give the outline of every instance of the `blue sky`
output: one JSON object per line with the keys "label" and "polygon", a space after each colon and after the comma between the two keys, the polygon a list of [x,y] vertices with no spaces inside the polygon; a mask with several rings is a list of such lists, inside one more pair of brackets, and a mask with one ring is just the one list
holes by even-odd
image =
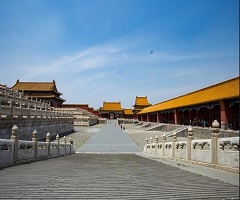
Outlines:
{"label": "blue sky", "polygon": [[59,91],[63,93],[62,98],[66,99],[66,103],[73,103],[88,104],[96,109],[103,105],[103,101],[121,101],[122,108],[131,108],[135,101],[135,96],[147,96],[150,103],[154,104],[217,83],[239,76],[239,0],[73,0],[69,1],[65,0],[0,0],[0,83],[13,86],[18,78],[22,81],[49,81],[55,80]]}

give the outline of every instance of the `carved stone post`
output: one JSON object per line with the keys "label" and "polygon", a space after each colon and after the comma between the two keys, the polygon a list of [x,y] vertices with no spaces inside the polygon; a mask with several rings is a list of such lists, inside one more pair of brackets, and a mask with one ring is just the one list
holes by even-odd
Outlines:
{"label": "carved stone post", "polygon": [[152,144],[152,137],[150,137],[150,144]]}
{"label": "carved stone post", "polygon": [[70,155],[72,152],[71,139],[69,136],[69,140],[70,150]]}
{"label": "carved stone post", "polygon": [[148,142],[148,138],[146,138],[146,145],[144,145],[144,149],[143,152],[146,153],[147,153],[147,148]]}
{"label": "carved stone post", "polygon": [[35,103],[34,106],[34,114],[36,118],[37,116],[37,103]]}
{"label": "carved stone post", "polygon": [[218,162],[218,143],[217,143],[219,135],[220,127],[220,125],[217,120],[214,120],[213,124],[212,122],[213,133],[212,131],[211,142],[211,147],[210,145],[211,153],[211,160],[212,164],[217,164]]}
{"label": "carved stone post", "polygon": [[172,147],[172,156],[174,159],[175,155],[175,148],[176,150],[175,144],[177,140],[177,137],[175,129],[173,132],[173,136]]}
{"label": "carved stone post", "polygon": [[[23,108],[22,103],[21,101],[20,103],[20,115],[23,116]],[[22,99],[20,100],[22,101]]]}
{"label": "carved stone post", "polygon": [[13,128],[12,127],[12,132],[11,139],[14,143],[13,154],[13,162],[16,163],[18,159],[18,147],[19,149],[18,144],[18,128],[15,124]]}
{"label": "carved stone post", "polygon": [[188,132],[187,147],[187,160],[191,160],[191,148],[192,150],[191,142],[193,139],[193,130],[191,126],[189,126],[188,128]]}
{"label": "carved stone post", "polygon": [[40,116],[43,117],[44,117],[43,114],[42,107],[42,103],[40,103],[39,112],[40,112]]}
{"label": "carved stone post", "polygon": [[1,106],[2,102],[2,99],[0,99],[0,116],[2,112],[2,104]]}
{"label": "carved stone post", "polygon": [[155,153],[157,156],[157,151],[158,147],[157,149],[158,144],[157,146],[158,142],[158,136],[156,134],[155,139]]}
{"label": "carved stone post", "polygon": [[32,136],[32,140],[34,143],[34,158],[37,159],[38,155],[38,141],[37,132],[38,131],[34,130]]}
{"label": "carved stone post", "polygon": [[166,146],[165,148],[166,138],[166,133],[164,131],[163,136],[163,144],[162,149],[163,147],[162,153],[163,151],[163,156],[164,158],[164,153]]}
{"label": "carved stone post", "polygon": [[28,105],[27,109],[28,107],[28,116],[32,115],[30,113],[30,104],[28,99],[27,101]]}
{"label": "carved stone post", "polygon": [[59,143],[60,145],[59,136],[57,133],[56,137],[57,145],[57,153],[58,157],[60,153],[59,150],[59,145],[60,147]]}
{"label": "carved stone post", "polygon": [[9,107],[10,105],[10,114],[12,117],[13,113],[13,103],[14,103],[11,99],[9,103],[10,103]]}
{"label": "carved stone post", "polygon": [[46,140],[48,149],[48,156],[52,155],[51,154],[51,150],[50,139],[50,133],[48,132],[46,136]]}
{"label": "carved stone post", "polygon": [[64,135],[63,139],[64,145],[64,152],[66,156],[66,137]]}
{"label": "carved stone post", "polygon": [[13,91],[13,90],[12,88],[13,99],[14,104],[16,101],[16,92]]}

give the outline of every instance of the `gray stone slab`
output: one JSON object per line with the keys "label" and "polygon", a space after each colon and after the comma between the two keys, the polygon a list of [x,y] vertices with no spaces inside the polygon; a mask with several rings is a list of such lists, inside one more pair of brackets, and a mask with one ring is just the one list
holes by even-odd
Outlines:
{"label": "gray stone slab", "polygon": [[121,128],[122,127],[117,124],[116,120],[111,120],[113,121],[108,121],[108,123],[97,132],[84,144],[79,148],[75,151],[80,153],[82,152],[86,153],[99,152],[109,153],[132,152],[141,152],[141,150],[132,140]]}
{"label": "gray stone slab", "polygon": [[239,187],[206,177],[159,162],[133,154],[85,154],[81,153],[32,163],[29,164],[16,166],[0,170],[0,199],[95,199],[219,199],[239,199]]}

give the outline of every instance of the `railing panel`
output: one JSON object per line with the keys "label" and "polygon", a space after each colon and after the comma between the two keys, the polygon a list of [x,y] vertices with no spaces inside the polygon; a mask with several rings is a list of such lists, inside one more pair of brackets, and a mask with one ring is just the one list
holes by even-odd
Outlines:
{"label": "railing panel", "polygon": [[181,142],[176,142],[175,145],[176,146],[175,149],[175,156],[176,158],[185,159],[187,158],[187,151],[186,147],[187,145],[187,141],[183,141]]}
{"label": "railing panel", "polygon": [[60,143],[59,148],[59,154],[61,155],[65,155],[65,145],[66,144]]}
{"label": "railing panel", "polygon": [[156,146],[157,150],[156,148],[156,154],[161,157],[163,157],[163,143],[157,143]]}
{"label": "railing panel", "polygon": [[13,141],[4,139],[0,139],[0,166],[4,166],[10,164],[14,163],[13,162],[13,154],[14,150]]}
{"label": "railing panel", "polygon": [[155,150],[156,146],[156,145],[157,144],[153,143],[151,144],[150,145],[150,154],[154,154],[152,155],[156,154],[156,148]]}
{"label": "railing panel", "polygon": [[239,137],[232,137],[228,138],[220,138],[218,141],[218,163],[221,165],[240,168],[239,167]]}
{"label": "railing panel", "polygon": [[163,145],[165,145],[164,150],[164,155],[162,156],[171,157],[172,155],[172,150],[173,152],[172,146],[172,142],[167,142]]}
{"label": "railing panel", "polygon": [[31,141],[25,141],[19,140],[19,145],[18,156],[18,160],[25,160],[34,159],[34,143]]}
{"label": "railing panel", "polygon": [[50,143],[51,151],[51,157],[57,157],[58,155],[58,147],[57,143],[53,142]]}
{"label": "railing panel", "polygon": [[44,158],[48,156],[48,147],[46,142],[38,142],[38,158]]}

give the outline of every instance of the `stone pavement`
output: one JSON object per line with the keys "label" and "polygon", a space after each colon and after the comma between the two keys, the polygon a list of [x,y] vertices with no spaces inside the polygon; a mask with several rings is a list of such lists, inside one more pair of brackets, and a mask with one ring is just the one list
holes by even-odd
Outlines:
{"label": "stone pavement", "polygon": [[[236,174],[199,166],[194,168],[193,166],[172,161],[150,159],[143,156],[138,148],[128,136],[125,131],[122,131],[118,125],[114,126],[116,122],[112,121],[90,137],[87,142],[78,149],[79,153],[63,157],[55,158],[7,168],[0,170],[0,199],[221,199],[239,199],[239,184],[226,180],[218,178],[228,176],[232,179],[238,180],[240,174]],[[108,141],[109,145],[104,146]]]}
{"label": "stone pavement", "polygon": [[226,199],[239,199],[239,187],[193,173],[168,165],[158,162],[133,154],[73,154],[73,155],[62,157],[6,168],[0,171],[0,199],[217,199],[221,200]]}
{"label": "stone pavement", "polygon": [[117,123],[117,120],[109,120],[107,125],[104,126],[97,132],[84,144],[79,148],[75,150],[77,151],[75,152],[82,152],[89,153],[93,152],[110,153],[119,153],[136,152],[140,152],[142,151],[131,139],[121,128]]}

